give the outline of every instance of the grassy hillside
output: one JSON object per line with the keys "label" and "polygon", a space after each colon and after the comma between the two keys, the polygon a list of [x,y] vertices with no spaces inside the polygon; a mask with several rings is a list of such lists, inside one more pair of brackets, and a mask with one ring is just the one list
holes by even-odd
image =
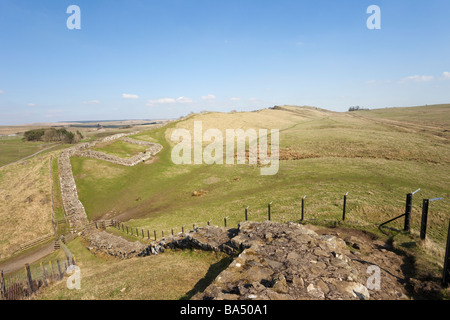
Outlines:
{"label": "grassy hillside", "polygon": [[52,212],[50,165],[50,154],[40,155],[26,161],[11,165],[0,169],[0,259],[7,257],[20,245],[45,235],[52,234],[53,232],[51,216]]}
{"label": "grassy hillside", "polygon": [[0,167],[13,162],[21,159],[33,154],[45,148],[47,144],[42,142],[23,142],[21,138],[16,137],[10,138],[2,137],[0,140]]}
{"label": "grassy hillside", "polygon": [[216,277],[231,261],[222,253],[215,254],[210,252],[192,251],[168,251],[161,255],[142,258],[135,258],[123,261],[115,258],[94,256],[86,248],[82,240],[78,238],[68,245],[69,250],[77,257],[77,265],[81,270],[81,290],[67,290],[65,281],[45,289],[39,294],[38,299],[49,300],[112,300],[116,299],[125,300],[170,300],[187,299],[196,293],[205,289],[206,285]]}
{"label": "grassy hillside", "polygon": [[[310,107],[283,106],[274,109],[240,113],[206,113],[194,116],[164,128],[141,133],[133,138],[159,142],[165,147],[154,163],[128,168],[91,159],[73,158],[72,163],[80,197],[91,219],[103,217],[117,217],[131,226],[160,230],[180,229],[182,225],[204,224],[211,219],[214,224],[222,224],[224,217],[229,216],[229,225],[235,225],[243,219],[244,208],[250,206],[249,214],[252,220],[267,219],[267,204],[273,200],[272,215],[274,219],[285,221],[299,219],[301,196],[307,195],[307,219],[326,220],[340,220],[343,194],[350,191],[347,209],[348,223],[374,228],[380,223],[403,213],[406,194],[419,188],[423,189],[414,199],[413,231],[417,232],[420,223],[421,199],[441,196],[448,198],[450,194],[450,152],[448,136],[436,133],[450,123],[450,106],[412,108],[405,121],[400,120],[397,109],[378,111],[363,111],[348,113],[337,113]],[[171,131],[176,128],[193,129],[193,122],[202,120],[204,132],[209,128],[225,129],[272,128],[280,129],[280,140],[282,159],[277,176],[261,176],[258,166],[242,165],[173,165],[170,156],[174,143],[170,141]],[[442,245],[447,232],[449,201],[434,202],[430,208],[430,238]],[[427,110],[427,118],[431,125],[413,121],[413,112],[419,114]],[[206,191],[202,197],[192,196],[195,191]],[[397,222],[392,225],[400,227],[401,223]]]}

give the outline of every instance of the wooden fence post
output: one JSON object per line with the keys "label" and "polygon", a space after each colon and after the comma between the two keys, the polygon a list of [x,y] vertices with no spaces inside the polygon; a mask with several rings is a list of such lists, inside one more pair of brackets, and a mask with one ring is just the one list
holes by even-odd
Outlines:
{"label": "wooden fence post", "polygon": [[5,300],[6,298],[6,285],[5,281],[4,274],[3,270],[1,270],[0,275],[0,299]]}
{"label": "wooden fence post", "polygon": [[273,202],[271,202],[270,204],[269,202],[268,209],[268,220],[271,221],[271,206]]}
{"label": "wooden fence post", "polygon": [[61,280],[63,276],[63,275],[61,271],[60,261],[58,260],[57,259],[58,272],[59,272],[58,276],[58,280]]}
{"label": "wooden fence post", "polygon": [[420,233],[420,238],[421,240],[425,240],[426,236],[427,225],[428,213],[429,203],[429,199],[423,199],[422,212],[421,226]]}
{"label": "wooden fence post", "polygon": [[346,195],[344,195],[343,210],[343,216],[342,220],[345,221],[346,215],[346,206],[348,191]]}
{"label": "wooden fence post", "polygon": [[245,221],[248,221],[248,213],[249,205],[245,210]]}
{"label": "wooden fence post", "polygon": [[150,239],[150,234],[149,230],[147,230],[147,235],[149,241]]}
{"label": "wooden fence post", "polygon": [[444,285],[448,285],[450,282],[450,221],[449,219],[449,224],[447,238],[446,251],[444,263],[443,274],[443,283]]}
{"label": "wooden fence post", "polygon": [[157,241],[156,229],[155,231],[154,229],[154,233],[155,241]]}
{"label": "wooden fence post", "polygon": [[51,279],[53,282],[54,278],[54,274],[52,261],[49,261],[49,265],[51,272]]}
{"label": "wooden fence post", "polygon": [[301,221],[304,221],[304,217],[305,203],[306,196],[305,195],[302,199],[301,215]]}
{"label": "wooden fence post", "polygon": [[45,272],[45,270],[42,260],[40,264],[42,273],[42,278],[44,286],[48,286],[47,279]]}
{"label": "wooden fence post", "polygon": [[405,212],[405,216],[404,231],[405,231],[409,232],[410,230],[411,217],[412,209],[412,198],[413,194],[412,193],[408,193],[407,196]]}
{"label": "wooden fence post", "polygon": [[29,264],[26,264],[25,266],[25,270],[28,284],[29,290],[30,295],[33,294],[34,290],[33,286],[33,282],[30,268]]}

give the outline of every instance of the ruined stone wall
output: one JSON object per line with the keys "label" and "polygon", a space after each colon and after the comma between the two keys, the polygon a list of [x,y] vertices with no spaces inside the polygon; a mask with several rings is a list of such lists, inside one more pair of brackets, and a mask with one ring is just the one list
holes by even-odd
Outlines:
{"label": "ruined stone wall", "polygon": [[98,229],[92,227],[90,228],[86,228],[82,233],[83,238],[89,242],[88,249],[95,254],[101,252],[106,254],[112,256],[122,259],[128,259],[136,256],[141,254],[147,247],[141,243],[137,241],[133,242],[128,241],[122,238]]}
{"label": "ruined stone wall", "polygon": [[[79,144],[63,151],[58,160],[60,171],[60,181],[63,204],[71,229],[79,230],[88,223],[86,212],[84,206],[79,200],[75,181],[70,161],[70,157],[76,156],[79,157],[86,157],[98,159],[126,166],[134,166],[142,162],[147,160],[158,153],[162,150],[162,146],[158,144],[144,141],[142,145],[150,147],[144,153],[140,153],[128,159],[124,159],[119,157],[96,151],[86,149],[93,147],[99,143],[104,143],[109,142],[132,135],[139,133],[137,132],[118,134],[103,138],[97,141],[84,143]],[[138,140],[127,138],[128,142],[132,141],[137,144]]]}

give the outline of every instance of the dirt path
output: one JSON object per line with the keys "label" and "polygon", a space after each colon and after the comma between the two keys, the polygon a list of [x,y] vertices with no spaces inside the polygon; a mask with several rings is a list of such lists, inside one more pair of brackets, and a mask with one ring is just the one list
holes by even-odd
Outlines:
{"label": "dirt path", "polygon": [[25,264],[31,264],[35,262],[40,260],[50,254],[54,251],[54,242],[52,242],[31,252],[30,252],[25,255],[21,255],[17,257],[11,259],[3,263],[0,263],[0,270],[3,270],[4,274],[7,274],[24,268]]}

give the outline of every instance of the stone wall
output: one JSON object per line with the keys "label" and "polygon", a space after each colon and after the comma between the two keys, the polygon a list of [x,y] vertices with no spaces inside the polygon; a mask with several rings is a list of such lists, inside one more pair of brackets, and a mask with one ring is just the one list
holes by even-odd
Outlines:
{"label": "stone wall", "polygon": [[[58,161],[60,172],[60,180],[63,205],[71,228],[77,230],[81,230],[83,226],[88,223],[86,212],[83,205],[79,200],[75,180],[73,176],[70,158],[74,156],[81,157],[88,157],[102,160],[126,166],[134,166],[142,162],[147,160],[158,153],[162,150],[162,146],[158,144],[145,141],[141,142],[137,140],[125,137],[139,133],[133,132],[125,134],[118,134],[100,139],[94,142],[82,143],[65,150],[61,154]],[[145,153],[140,153],[128,159],[124,159],[119,157],[96,151],[86,149],[93,147],[99,143],[104,143],[113,141],[122,138],[127,139],[127,142],[138,143],[149,147]]]}
{"label": "stone wall", "polygon": [[122,238],[98,229],[94,227],[90,227],[85,229],[82,233],[83,238],[87,240],[89,244],[88,244],[87,248],[95,254],[102,253],[122,259],[128,259],[136,256],[140,254],[146,250],[146,246],[141,243],[137,241],[133,242],[128,241]]}

